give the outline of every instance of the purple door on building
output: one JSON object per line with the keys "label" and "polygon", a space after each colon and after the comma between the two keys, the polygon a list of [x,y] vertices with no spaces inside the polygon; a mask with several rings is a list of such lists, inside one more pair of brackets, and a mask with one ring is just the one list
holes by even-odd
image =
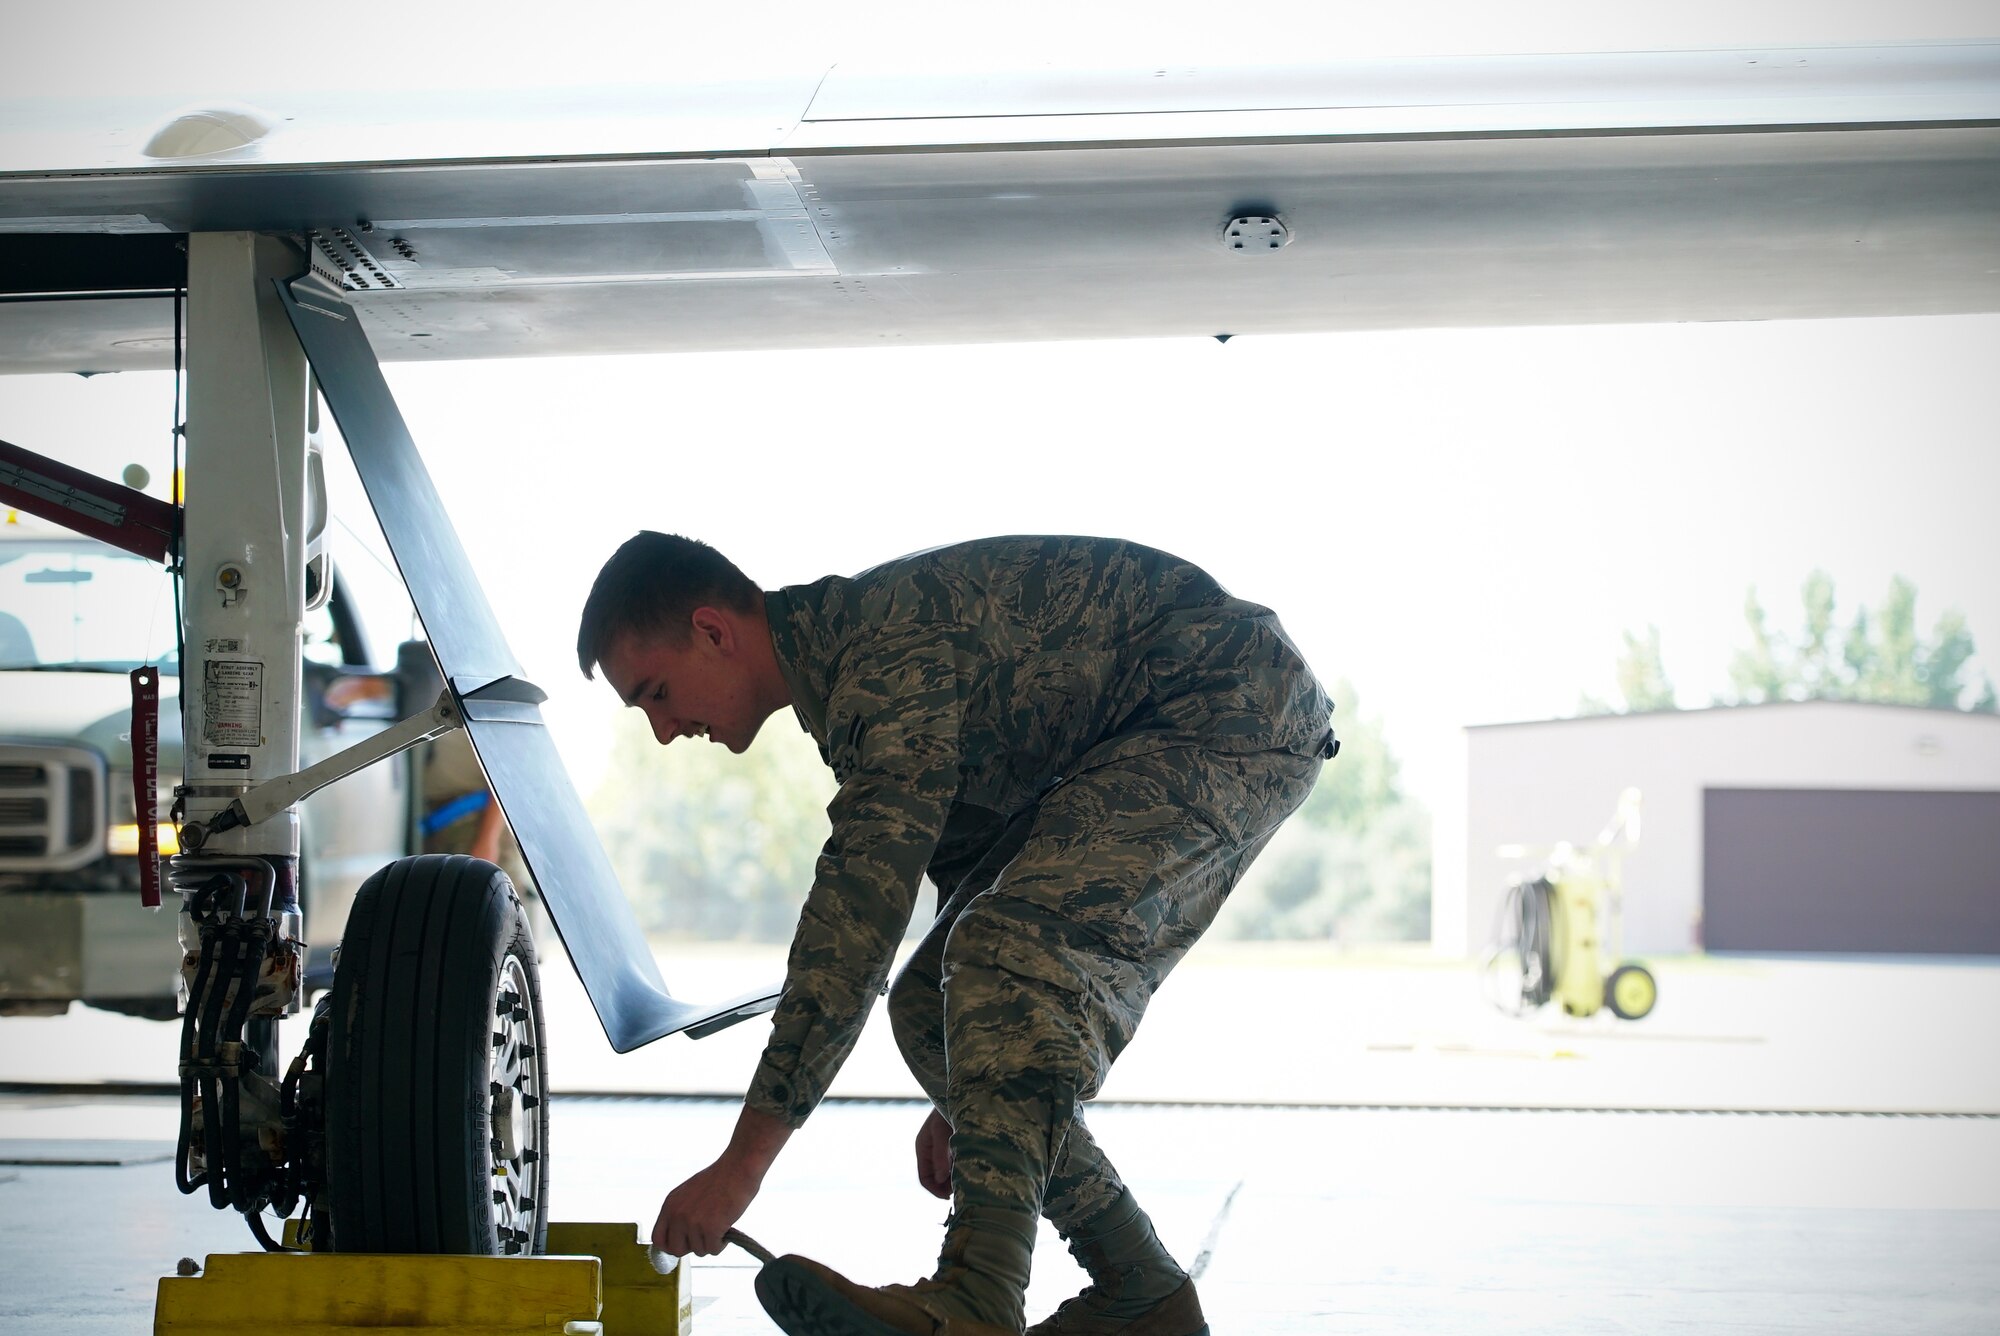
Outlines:
{"label": "purple door on building", "polygon": [[1715,788],[1704,791],[1704,944],[1710,950],[2000,955],[2000,790],[1956,791]]}

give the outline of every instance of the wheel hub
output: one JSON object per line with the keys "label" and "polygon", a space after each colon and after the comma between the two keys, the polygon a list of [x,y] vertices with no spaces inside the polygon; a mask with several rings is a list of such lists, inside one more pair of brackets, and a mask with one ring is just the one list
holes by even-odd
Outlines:
{"label": "wheel hub", "polygon": [[519,1159],[521,1145],[519,1135],[521,1108],[521,1093],[513,1087],[502,1087],[500,1093],[494,1097],[492,1108],[492,1129],[496,1159],[500,1161],[514,1161]]}
{"label": "wheel hub", "polygon": [[537,1206],[541,1191],[541,1118],[535,1113],[545,1095],[542,1078],[541,1044],[535,1026],[526,971],[520,960],[510,954],[503,963],[496,995],[494,1023],[489,1054],[489,1145],[492,1156],[492,1213],[496,1236],[505,1253],[525,1253],[532,1247]]}

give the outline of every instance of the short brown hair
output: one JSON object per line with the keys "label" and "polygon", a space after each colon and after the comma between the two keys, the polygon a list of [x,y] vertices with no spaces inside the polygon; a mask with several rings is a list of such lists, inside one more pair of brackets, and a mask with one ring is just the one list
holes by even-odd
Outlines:
{"label": "short brown hair", "polygon": [[623,544],[602,567],[584,604],[577,643],[578,658],[584,677],[591,678],[616,639],[631,631],[658,632],[678,647],[688,642],[692,612],[701,606],[722,606],[737,612],[750,612],[756,607],[762,591],[736,565],[712,547],[695,539],[643,530]]}

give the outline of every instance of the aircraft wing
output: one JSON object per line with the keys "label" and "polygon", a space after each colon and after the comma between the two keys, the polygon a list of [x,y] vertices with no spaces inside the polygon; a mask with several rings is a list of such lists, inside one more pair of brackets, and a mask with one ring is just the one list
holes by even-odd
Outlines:
{"label": "aircraft wing", "polygon": [[1497,325],[1937,314],[2000,311],[2000,41],[1885,46],[1398,60],[1259,69],[1167,68],[926,76],[838,66],[730,85],[544,93],[485,108],[438,96],[348,104],[329,96],[175,116],[172,106],[0,101],[0,367],[15,372],[167,366],[185,232],[245,229],[297,235],[353,308],[382,360]]}

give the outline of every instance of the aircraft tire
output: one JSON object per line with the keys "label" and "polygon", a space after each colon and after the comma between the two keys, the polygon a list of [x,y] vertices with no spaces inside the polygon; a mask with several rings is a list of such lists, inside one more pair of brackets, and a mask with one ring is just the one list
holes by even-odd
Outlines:
{"label": "aircraft tire", "polygon": [[503,870],[463,855],[425,855],[392,862],[362,884],[351,910],[335,972],[327,1058],[325,1176],[320,1205],[334,1251],[490,1255],[540,1253],[546,1249],[548,1132],[542,1014],[535,948],[521,900]]}

